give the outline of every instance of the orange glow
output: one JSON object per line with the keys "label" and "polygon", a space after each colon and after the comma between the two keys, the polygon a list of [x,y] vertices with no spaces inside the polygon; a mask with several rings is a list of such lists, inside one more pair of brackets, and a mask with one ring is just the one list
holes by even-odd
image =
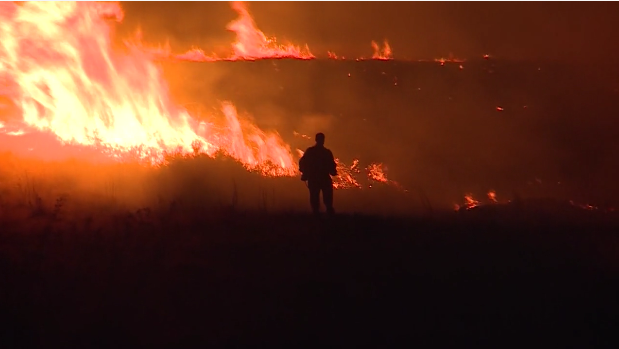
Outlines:
{"label": "orange glow", "polygon": [[[386,184],[391,185],[401,190],[406,192],[407,190],[402,187],[398,182],[388,179],[386,175],[386,166],[384,169],[382,163],[372,163],[366,168],[368,179],[372,182],[378,182]],[[370,189],[372,186],[370,183]]]}
{"label": "orange glow", "polygon": [[111,46],[109,18],[122,21],[123,13],[118,3],[92,3],[42,2],[17,4],[5,2],[0,5],[0,76],[13,83],[2,90],[5,95],[20,111],[22,124],[28,128],[54,134],[62,143],[93,147],[118,159],[138,159],[155,164],[162,163],[166,153],[191,154],[197,152],[213,156],[220,151],[241,162],[248,169],[269,176],[291,176],[298,172],[289,148],[277,134],[267,134],[252,124],[239,119],[235,107],[227,102],[222,104],[222,117],[212,116],[208,121],[198,122],[183,108],[176,105],[172,101],[160,67],[153,62],[152,54],[139,49],[139,45],[127,44],[125,52],[114,51]]}
{"label": "orange glow", "polygon": [[389,182],[383,170],[383,165],[379,163],[380,164],[371,164],[367,167],[368,177],[369,178],[374,181],[386,183]]}
{"label": "orange glow", "polygon": [[244,3],[240,2],[232,2],[232,8],[238,13],[239,18],[227,25],[227,29],[236,33],[237,37],[237,41],[233,44],[234,54],[233,59],[243,59],[248,60],[268,58],[285,58],[308,59],[316,58],[310,52],[307,45],[304,50],[291,44],[287,45],[279,45],[274,37],[269,38],[261,31],[257,28],[255,23]]}
{"label": "orange glow", "polygon": [[572,200],[570,200],[569,203],[573,206],[586,210],[591,210],[589,211],[598,210],[598,207],[590,204],[585,204],[577,203]]}
{"label": "orange glow", "polygon": [[464,195],[465,202],[464,205],[468,211],[469,210],[479,206],[480,204],[480,202],[474,199],[471,193]]}
{"label": "orange glow", "polygon": [[278,43],[276,37],[267,37],[257,26],[246,6],[243,2],[232,2],[230,7],[238,13],[238,18],[228,24],[225,29],[236,33],[236,41],[232,45],[232,54],[225,58],[220,58],[216,54],[208,55],[202,50],[198,48],[194,48],[182,54],[172,55],[168,52],[165,56],[172,59],[199,62],[248,60],[248,61],[260,59],[279,59],[286,58],[307,60],[316,58],[310,51],[307,45],[303,48],[290,44],[284,45]]}
{"label": "orange glow", "polygon": [[334,177],[333,183],[334,189],[342,189],[361,188],[361,186],[356,178],[355,178],[358,173],[359,175],[359,160],[355,159],[350,167],[339,161],[339,159],[335,159],[338,176]]}
{"label": "orange glow", "polygon": [[309,136],[304,134],[301,134],[295,131],[293,131],[293,135],[306,139],[311,140],[313,139]]}
{"label": "orange glow", "polygon": [[378,60],[388,60],[393,59],[392,56],[392,52],[390,47],[387,41],[385,39],[383,46],[382,51],[376,42],[374,41],[371,42],[371,45],[374,51],[372,58]]}
{"label": "orange glow", "polygon": [[466,62],[465,61],[464,59],[456,58],[450,53],[447,59],[442,57],[440,58],[435,58],[434,61],[440,63],[441,66],[445,65],[445,63],[455,63],[459,64],[459,68],[461,69],[463,68],[461,64],[462,63]]}
{"label": "orange glow", "polygon": [[496,196],[496,192],[494,190],[490,190],[487,194],[488,198],[489,199],[491,203],[495,204],[499,202],[497,201]]}

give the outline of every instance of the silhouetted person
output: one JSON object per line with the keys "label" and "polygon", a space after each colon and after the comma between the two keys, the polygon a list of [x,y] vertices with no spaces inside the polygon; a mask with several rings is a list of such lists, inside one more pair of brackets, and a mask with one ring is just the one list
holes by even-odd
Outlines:
{"label": "silhouetted person", "polygon": [[334,214],[333,203],[333,184],[331,176],[337,176],[336,164],[332,152],[328,149],[324,147],[325,136],[322,132],[315,135],[316,144],[306,150],[299,162],[299,167],[302,174],[301,180],[308,182],[308,186],[310,194],[310,203],[314,214],[319,214],[320,210],[320,191],[322,191],[323,197],[323,201],[329,214]]}

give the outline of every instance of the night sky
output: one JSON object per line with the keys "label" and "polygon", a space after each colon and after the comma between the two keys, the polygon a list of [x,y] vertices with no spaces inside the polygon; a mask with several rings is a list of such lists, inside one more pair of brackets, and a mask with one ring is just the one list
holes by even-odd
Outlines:
{"label": "night sky", "polygon": [[[395,58],[429,59],[448,55],[451,51],[457,57],[470,59],[487,53],[496,57],[523,60],[561,60],[568,61],[615,60],[619,49],[614,43],[619,30],[616,18],[619,8],[619,3],[569,2],[558,3],[524,2],[476,2],[305,2],[251,2],[249,8],[259,28],[267,34],[299,45],[308,44],[315,56],[324,57],[329,50],[348,57],[371,56],[370,41],[389,40]],[[146,42],[159,42],[168,38],[174,50],[184,50],[194,45],[209,51],[215,48],[224,49],[234,40],[234,35],[226,31],[225,26],[237,16],[227,2],[130,2],[121,4],[126,14],[123,24],[118,28],[119,34],[130,33],[141,25]]]}

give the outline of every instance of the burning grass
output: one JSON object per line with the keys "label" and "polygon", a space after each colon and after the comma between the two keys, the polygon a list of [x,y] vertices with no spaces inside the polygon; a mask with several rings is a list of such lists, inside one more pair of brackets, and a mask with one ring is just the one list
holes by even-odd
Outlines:
{"label": "burning grass", "polygon": [[[75,160],[53,162],[20,158],[5,152],[0,158],[0,202],[3,208],[1,214],[4,219],[14,221],[26,220],[30,217],[48,216],[58,220],[81,220],[89,217],[121,214],[141,210],[163,213],[173,210],[199,212],[227,210],[289,211],[304,212],[308,209],[308,191],[298,177],[264,177],[260,171],[249,171],[240,163],[220,152],[213,157],[200,154],[189,156],[179,154],[166,156],[165,163],[158,166],[138,163],[112,163],[96,164]],[[336,207],[345,212],[403,213],[412,210],[416,203],[401,190],[380,183],[371,189],[336,190]],[[391,202],[377,207],[376,203],[384,200]],[[364,181],[360,181],[365,186],[369,185]]]}

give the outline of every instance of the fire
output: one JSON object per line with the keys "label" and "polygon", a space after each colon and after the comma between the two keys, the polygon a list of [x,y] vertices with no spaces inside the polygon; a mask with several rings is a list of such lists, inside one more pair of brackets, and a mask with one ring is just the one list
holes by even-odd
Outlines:
{"label": "fire", "polygon": [[359,172],[359,160],[355,159],[350,167],[348,166],[337,159],[335,159],[336,163],[336,168],[339,175],[334,178],[333,185],[335,189],[343,189],[360,188],[362,187],[359,183],[355,177]]}
{"label": "fire", "polygon": [[200,62],[249,60],[266,59],[276,59],[287,58],[307,60],[315,58],[306,44],[304,48],[291,44],[283,45],[278,43],[276,37],[267,37],[257,26],[246,6],[243,2],[231,2],[232,9],[237,12],[238,18],[228,24],[225,29],[236,33],[236,41],[232,45],[232,54],[226,58],[219,58],[216,54],[208,55],[202,50],[198,48],[194,48],[182,54],[172,55],[168,52],[165,56],[178,60]]}
{"label": "fire", "polygon": [[[372,163],[366,168],[368,179],[372,182],[378,182],[394,186],[400,190],[406,192],[407,190],[402,187],[398,182],[388,179],[386,173],[386,167],[381,163]],[[369,187],[371,188],[372,186],[370,183]]]}
{"label": "fire", "polygon": [[374,53],[372,57],[373,59],[382,60],[388,60],[393,59],[392,56],[392,52],[387,40],[385,40],[383,45],[382,51],[379,47],[378,44],[374,41],[371,42],[372,47],[374,51]]}
{"label": "fire", "polygon": [[471,193],[464,195],[465,202],[464,205],[468,211],[469,210],[479,206],[480,204],[480,202],[474,199]]}
{"label": "fire", "polygon": [[300,137],[305,139],[312,140],[312,137],[309,136],[304,134],[299,133],[295,131],[293,131],[293,135]]}
{"label": "fire", "polygon": [[331,51],[328,51],[327,54],[328,59],[339,60],[337,59],[344,60],[346,59],[345,56],[338,56],[335,52]]}
{"label": "fire", "polygon": [[[589,210],[591,211],[598,210],[598,207],[590,204],[585,204],[577,203],[572,200],[569,200],[569,203],[573,206],[580,208],[584,210]],[[612,209],[608,210],[606,211],[612,211]]]}
{"label": "fire", "polygon": [[[199,152],[212,156],[221,151],[239,161],[248,169],[272,176],[296,175],[297,169],[289,148],[276,134],[266,134],[252,124],[239,120],[234,106],[229,103],[222,104],[223,122],[219,122],[213,117],[207,122],[198,123],[185,109],[173,104],[160,67],[156,65],[151,54],[127,43],[125,53],[112,50],[111,29],[107,19],[122,20],[123,13],[118,3],[97,3],[37,2],[24,4],[0,3],[0,78],[11,83],[1,90],[20,111],[23,124],[35,130],[53,133],[62,143],[96,147],[118,158],[135,157],[153,163],[162,163],[165,153],[193,154],[197,143]],[[245,47],[245,54],[251,56],[255,46]],[[240,21],[234,27],[239,30]],[[236,5],[239,11],[244,7]]]}
{"label": "fire", "polygon": [[387,183],[389,180],[387,179],[382,167],[384,166],[381,164],[370,164],[367,168],[368,176],[371,180],[379,182]]}
{"label": "fire", "polygon": [[174,58],[178,60],[186,61],[199,62],[212,62],[222,60],[215,54],[209,56],[201,49],[195,47],[190,50],[182,54],[175,55]]}
{"label": "fire", "polygon": [[[338,175],[333,177],[333,185],[334,189],[362,189],[363,186],[356,177],[360,174],[360,161],[357,159],[353,159],[352,164],[348,165],[337,158],[335,160],[336,164],[336,168]],[[382,183],[394,185],[400,189],[402,189],[400,185],[397,182],[388,180],[382,169],[382,164],[371,164],[366,168],[367,172],[367,177],[370,182],[377,181]],[[305,152],[297,148],[298,157],[302,157]],[[300,134],[295,132],[295,135],[304,136]],[[367,187],[372,188],[371,183]]]}
{"label": "fire", "polygon": [[[343,189],[360,188],[362,187],[358,182],[355,175],[359,173],[359,160],[355,159],[350,167],[336,158],[335,160],[336,164],[336,168],[338,175],[333,177],[333,185],[334,189]],[[297,148],[298,157],[302,157],[305,152]],[[301,134],[295,133],[297,135]]]}
{"label": "fire", "polygon": [[281,45],[277,43],[275,37],[269,38],[261,31],[257,28],[255,23],[244,3],[240,2],[232,2],[232,8],[239,14],[239,18],[227,25],[227,29],[236,33],[237,37],[237,41],[233,45],[235,59],[246,59],[251,60],[265,58],[286,58],[309,59],[315,58],[310,52],[307,46],[303,50],[296,46],[292,45]]}
{"label": "fire", "polygon": [[[235,106],[228,101],[221,104],[221,114],[195,119],[187,109],[173,103],[157,59],[169,57],[169,47],[146,48],[139,40],[125,41],[124,51],[112,49],[110,18],[120,23],[124,15],[118,3],[2,3],[0,9],[0,75],[3,83],[1,100],[19,110],[19,128],[9,128],[3,122],[0,127],[5,134],[16,135],[29,131],[49,132],[64,144],[93,147],[119,160],[137,159],[153,164],[165,163],[167,154],[187,155],[204,154],[212,157],[222,153],[239,161],[246,169],[268,176],[297,176],[298,169],[290,149],[276,133],[267,133],[238,115]],[[258,30],[243,3],[234,3],[233,7],[240,16],[227,27],[238,35],[231,60],[269,58],[313,58],[309,50],[303,51],[293,46],[281,46]],[[338,175],[334,180],[335,188],[362,188],[356,176],[360,173],[359,159],[349,166],[337,160]],[[370,164],[367,169],[370,181],[397,184],[386,177],[381,164]],[[218,60],[217,56],[209,56],[199,49],[194,48],[176,59],[201,61]],[[387,60],[391,53],[386,41],[382,56]]]}
{"label": "fire", "polygon": [[494,204],[498,203],[497,199],[496,198],[496,192],[494,190],[490,190],[487,194],[489,201]]}
{"label": "fire", "polygon": [[435,58],[434,61],[440,63],[441,66],[444,66],[445,63],[455,63],[459,64],[459,68],[463,70],[463,66],[460,64],[465,62],[465,60],[458,58],[454,57],[453,53],[448,54],[448,58],[440,57],[442,58]]}

